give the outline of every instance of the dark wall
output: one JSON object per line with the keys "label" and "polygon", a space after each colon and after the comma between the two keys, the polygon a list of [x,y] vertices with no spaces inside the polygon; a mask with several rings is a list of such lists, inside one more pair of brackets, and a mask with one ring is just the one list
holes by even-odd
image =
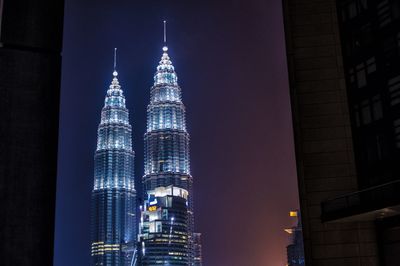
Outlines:
{"label": "dark wall", "polygon": [[62,0],[3,0],[1,5],[0,62],[0,212],[0,265],[52,265],[54,229],[55,197],[57,166],[58,121],[61,66],[61,55],[63,12],[64,4]]}
{"label": "dark wall", "polygon": [[371,222],[352,222],[322,223],[321,218],[321,202],[347,193],[354,192],[357,188],[357,181],[355,169],[349,114],[347,106],[346,88],[344,80],[342,57],[338,28],[336,4],[336,0],[283,0],[288,66],[293,122],[299,192],[303,230],[304,247],[306,266],[346,265],[363,265],[378,266],[377,251],[374,226]]}

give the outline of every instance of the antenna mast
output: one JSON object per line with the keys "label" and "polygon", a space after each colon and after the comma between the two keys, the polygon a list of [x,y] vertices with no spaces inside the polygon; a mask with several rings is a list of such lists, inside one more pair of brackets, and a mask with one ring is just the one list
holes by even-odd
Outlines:
{"label": "antenna mast", "polygon": [[114,48],[114,71],[116,71],[117,56],[117,48]]}
{"label": "antenna mast", "polygon": [[168,21],[165,20],[163,21],[164,25],[164,45],[166,45],[167,39],[167,33],[166,22]]}

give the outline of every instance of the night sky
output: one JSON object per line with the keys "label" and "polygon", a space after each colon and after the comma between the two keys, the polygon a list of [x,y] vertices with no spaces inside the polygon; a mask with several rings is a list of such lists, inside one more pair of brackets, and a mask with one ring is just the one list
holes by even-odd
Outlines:
{"label": "night sky", "polygon": [[146,125],[146,107],[149,101],[149,90],[153,82],[153,76],[162,53],[162,20],[168,20],[168,40],[169,52],[177,72],[187,112],[188,130],[191,136],[191,172],[194,177],[195,227],[203,236],[203,257],[205,266],[284,266],[286,259],[287,236],[282,229],[293,224],[287,212],[298,207],[297,191],[282,15],[281,0],[167,1],[99,0],[66,0],[63,58],[57,206],[55,249],[55,266],[88,266],[90,259],[90,201],[93,182],[93,161],[98,125],[106,91],[112,79],[113,61],[113,48],[118,46],[118,65],[119,79],[125,94],[133,128],[137,190],[141,193],[139,182],[143,172],[143,136]]}

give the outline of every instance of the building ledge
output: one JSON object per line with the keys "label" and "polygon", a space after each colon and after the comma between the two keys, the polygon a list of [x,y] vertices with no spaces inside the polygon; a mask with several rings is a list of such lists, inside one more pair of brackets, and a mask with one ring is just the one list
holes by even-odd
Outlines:
{"label": "building ledge", "polygon": [[377,219],[384,218],[400,214],[400,180],[396,180],[388,183],[344,195],[321,202],[321,219],[323,222],[342,221],[372,221]]}

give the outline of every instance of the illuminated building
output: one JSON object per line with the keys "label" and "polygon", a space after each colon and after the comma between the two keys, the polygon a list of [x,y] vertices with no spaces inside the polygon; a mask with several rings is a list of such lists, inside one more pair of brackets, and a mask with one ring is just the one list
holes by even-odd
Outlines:
{"label": "illuminated building", "polygon": [[[150,102],[147,109],[147,131],[144,136],[145,156],[145,172],[142,178],[146,200],[143,207],[141,228],[142,248],[142,265],[166,264],[173,265],[193,265],[194,256],[193,243],[193,198],[192,187],[193,181],[190,171],[189,148],[189,135],[186,129],[185,108],[182,102],[181,91],[175,70],[168,54],[168,48],[164,45],[162,56],[154,76],[154,84],[150,90]],[[158,202],[155,206],[151,205],[154,197]],[[166,230],[172,230],[172,235],[166,234]],[[171,219],[176,219],[173,223]],[[158,226],[153,226],[154,222]]]}
{"label": "illuminated building", "polygon": [[129,122],[129,113],[125,105],[125,98],[117,77],[118,73],[114,70],[112,83],[110,85],[105,98],[105,103],[101,113],[101,120],[98,130],[97,148],[95,154],[94,185],[92,193],[92,240],[91,247],[92,265],[115,266],[121,266],[130,265],[130,262],[137,238],[136,205],[136,193],[134,185],[134,153],[132,149],[132,137],[131,139],[132,128]]}
{"label": "illuminated building", "polygon": [[141,242],[141,265],[189,265],[189,255],[188,215],[187,198],[188,194],[186,190],[171,186],[166,188],[159,187],[152,191],[147,191],[148,198],[144,203],[141,214],[140,230]]}
{"label": "illuminated building", "polygon": [[287,256],[288,266],[305,266],[303,238],[300,214],[298,211],[291,211],[290,214],[291,217],[297,217],[297,225],[291,228],[284,230],[291,236],[290,243],[287,247]]}
{"label": "illuminated building", "polygon": [[201,233],[194,233],[193,236],[193,242],[194,260],[194,265],[197,266],[202,266],[202,250],[201,237]]}

